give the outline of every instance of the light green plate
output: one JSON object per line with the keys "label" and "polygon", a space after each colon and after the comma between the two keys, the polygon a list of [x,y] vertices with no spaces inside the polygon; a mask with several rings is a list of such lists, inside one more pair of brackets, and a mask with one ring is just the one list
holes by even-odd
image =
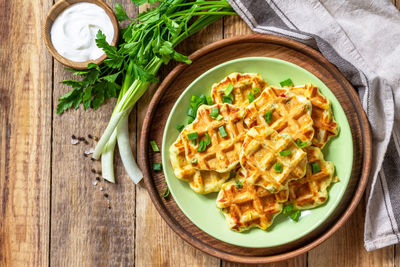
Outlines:
{"label": "light green plate", "polygon": [[[211,69],[200,76],[184,91],[175,104],[170,114],[165,128],[162,146],[162,157],[165,177],[171,193],[176,202],[185,215],[198,227],[208,234],[222,241],[239,246],[256,248],[276,246],[291,242],[304,236],[319,226],[334,210],[342,198],[350,178],[353,159],[353,145],[350,127],[344,112],[338,101],[334,95],[321,80],[301,67],[285,61],[266,57],[242,58],[226,62]],[[256,228],[246,232],[238,233],[229,229],[224,217],[215,204],[217,193],[206,195],[199,195],[192,191],[186,182],[180,181],[175,177],[169,161],[169,147],[176,139],[178,135],[177,125],[186,123],[188,118],[186,114],[190,104],[191,95],[209,94],[213,83],[218,82],[232,72],[251,73],[260,73],[265,80],[271,85],[279,85],[279,82],[290,77],[296,86],[310,82],[317,86],[326,97],[331,100],[334,116],[340,127],[340,135],[329,142],[324,151],[325,158],[335,163],[337,175],[341,180],[331,186],[329,192],[329,199],[325,205],[311,210],[303,211],[299,222],[294,222],[282,214],[276,218],[273,225],[266,231]]]}

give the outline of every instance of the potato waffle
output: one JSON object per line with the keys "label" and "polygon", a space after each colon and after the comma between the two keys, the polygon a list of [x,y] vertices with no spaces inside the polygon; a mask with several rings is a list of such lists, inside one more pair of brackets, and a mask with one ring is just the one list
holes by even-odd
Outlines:
{"label": "potato waffle", "polygon": [[283,210],[283,204],[288,198],[287,190],[274,194],[263,188],[249,183],[243,179],[235,179],[223,184],[220,192],[217,198],[217,207],[221,209],[228,223],[229,227],[233,230],[240,232],[244,231],[253,227],[257,227],[265,230],[272,224],[274,219]]}
{"label": "potato waffle", "polygon": [[177,141],[170,147],[170,161],[176,177],[184,181],[188,182],[192,190],[200,194],[207,194],[213,192],[218,192],[224,182],[230,178],[230,173],[220,173],[213,171],[199,171],[195,169],[191,163],[187,161],[185,154],[185,149],[181,137],[178,137]]}
{"label": "potato waffle", "polygon": [[289,183],[289,200],[296,209],[309,209],[324,204],[328,198],[328,193],[327,189],[333,181],[334,173],[335,172],[333,162],[325,161],[321,150],[317,147],[311,146],[304,149],[307,153],[308,162],[305,176],[303,178]]}
{"label": "potato waffle", "polygon": [[304,96],[311,101],[312,107],[312,111],[311,116],[314,122],[313,127],[315,132],[314,136],[312,140],[312,145],[321,148],[323,148],[330,138],[336,136],[339,132],[339,127],[336,121],[334,120],[333,115],[331,108],[330,101],[322,95],[319,91],[317,87],[310,84],[307,84],[302,86],[296,86],[291,88],[291,91],[297,94]]}
{"label": "potato waffle", "polygon": [[[241,109],[229,104],[216,104],[212,106],[203,105],[198,109],[197,116],[193,123],[186,128],[181,134],[183,143],[185,147],[186,157],[189,162],[191,162],[196,169],[221,172],[227,172],[233,169],[239,162],[239,155],[246,131],[244,127],[243,118],[243,112]],[[206,132],[212,142],[201,152],[200,142],[206,138]],[[223,117],[220,120],[212,118],[209,114],[218,107],[219,114]],[[194,133],[198,136],[197,140],[190,139],[190,135]],[[221,132],[225,132],[223,137]]]}
{"label": "potato waffle", "polygon": [[304,97],[291,93],[288,88],[279,88],[271,86],[265,89],[259,97],[247,107],[244,122],[250,128],[256,125],[266,124],[275,130],[279,133],[286,133],[291,135],[295,141],[299,139],[303,142],[310,144],[314,134],[313,121],[311,117],[311,102]]}
{"label": "potato waffle", "polygon": [[302,178],[305,174],[307,160],[306,153],[293,142],[292,138],[288,135],[281,135],[271,128],[265,125],[255,126],[248,131],[244,140],[243,148],[240,154],[240,162],[246,173],[246,180],[250,183],[260,186],[272,192],[277,192],[286,189],[289,181]]}
{"label": "potato waffle", "polygon": [[218,83],[216,83],[212,86],[211,95],[214,103],[224,103],[223,97],[226,97],[225,92],[230,83],[233,87],[232,93],[232,104],[238,107],[243,108],[247,106],[250,103],[249,98],[249,93],[253,99],[257,98],[261,93],[268,85],[266,81],[264,81],[260,74],[246,73],[242,74],[237,72],[231,74]]}

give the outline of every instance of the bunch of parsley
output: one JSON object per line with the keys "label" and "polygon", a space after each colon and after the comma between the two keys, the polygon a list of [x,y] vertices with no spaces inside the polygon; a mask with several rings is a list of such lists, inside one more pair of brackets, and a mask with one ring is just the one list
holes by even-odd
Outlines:
{"label": "bunch of parsley", "polygon": [[[117,3],[115,7],[115,12],[119,21],[130,20],[130,24],[125,28],[121,29],[122,40],[117,47],[110,46],[107,42],[103,33],[99,31],[96,37],[96,45],[106,53],[107,57],[102,65],[89,64],[87,70],[68,70],[83,78],[79,80],[66,80],[61,82],[72,87],[71,91],[60,98],[56,113],[61,113],[70,108],[78,108],[81,103],[85,109],[91,108],[96,109],[108,98],[118,96],[118,101],[107,127],[99,141],[93,154],[94,159],[102,158],[102,167],[103,177],[114,183],[113,162],[114,149],[117,141],[123,163],[130,177],[137,183],[142,176],[135,162],[129,145],[128,118],[130,112],[138,100],[153,82],[157,81],[156,75],[162,64],[167,64],[171,59],[189,64],[192,62],[185,56],[173,49],[183,40],[226,15],[231,15],[235,14],[226,0],[209,1],[199,0],[162,0],[157,6],[140,13],[136,19],[129,18],[121,5]],[[131,0],[134,4],[139,5],[146,3],[155,4],[155,0]]]}
{"label": "bunch of parsley", "polygon": [[[191,2],[180,0],[166,0],[161,2],[159,6],[140,13],[136,19],[130,19],[119,2],[115,6],[115,13],[119,21],[131,20],[130,24],[121,30],[122,39],[118,47],[110,46],[107,42],[104,34],[100,30],[96,37],[96,44],[107,54],[107,58],[101,66],[90,63],[87,70],[66,69],[74,74],[83,78],[78,80],[65,80],[61,83],[73,87],[71,91],[59,98],[57,113],[60,114],[70,108],[78,108],[81,103],[85,110],[89,108],[97,109],[107,99],[111,97],[117,97],[130,63],[133,62],[133,79],[138,79],[142,81],[156,82],[155,73],[150,72],[145,68],[152,59],[160,59],[165,65],[172,59],[183,62],[190,63],[187,57],[174,50],[175,46],[180,42],[197,31],[227,14],[234,14],[227,1],[197,1]],[[153,4],[157,1],[132,0],[133,4],[140,5],[148,2]],[[194,17],[199,18],[193,22]]]}

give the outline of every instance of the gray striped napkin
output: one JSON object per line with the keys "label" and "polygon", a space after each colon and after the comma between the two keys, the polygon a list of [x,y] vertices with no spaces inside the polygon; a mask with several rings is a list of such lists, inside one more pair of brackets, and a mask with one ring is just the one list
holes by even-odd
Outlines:
{"label": "gray striped napkin", "polygon": [[371,125],[374,143],[372,172],[368,194],[364,239],[365,243],[365,248],[369,251],[400,242],[399,230],[400,224],[400,63],[400,12],[387,0],[253,0],[228,0],[234,9],[255,32],[273,34],[288,37],[308,45],[318,50],[332,63],[336,65],[358,91],[362,103]]}

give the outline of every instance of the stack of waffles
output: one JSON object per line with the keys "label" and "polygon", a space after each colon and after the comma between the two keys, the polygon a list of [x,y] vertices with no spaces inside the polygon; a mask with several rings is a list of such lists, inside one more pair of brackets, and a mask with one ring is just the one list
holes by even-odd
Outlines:
{"label": "stack of waffles", "polygon": [[275,217],[282,212],[285,205],[291,205],[297,210],[310,209],[321,205],[328,200],[328,187],[332,182],[337,180],[333,163],[325,160],[321,150],[333,136],[338,135],[339,127],[334,119],[329,100],[320,93],[317,87],[312,85],[276,87],[268,85],[259,74],[245,73],[232,73],[220,82],[213,85],[211,91],[214,105],[203,105],[198,108],[196,118],[193,122],[185,127],[170,148],[170,161],[176,177],[189,183],[191,189],[200,195],[218,191],[217,206],[225,216],[230,228],[239,232],[255,227],[266,229],[272,224]]}

